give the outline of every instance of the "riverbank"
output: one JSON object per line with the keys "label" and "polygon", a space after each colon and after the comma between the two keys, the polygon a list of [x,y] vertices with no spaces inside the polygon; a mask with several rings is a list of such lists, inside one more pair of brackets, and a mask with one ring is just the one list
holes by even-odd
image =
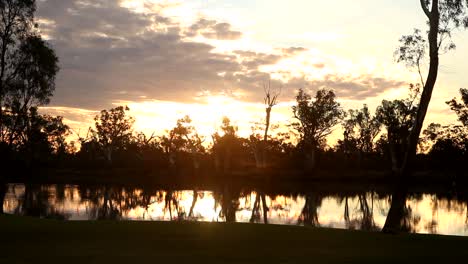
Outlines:
{"label": "riverbank", "polygon": [[[318,170],[313,172],[306,172],[299,170],[269,170],[261,171],[257,170],[235,171],[228,173],[215,173],[211,171],[197,173],[183,172],[172,174],[164,170],[148,170],[136,168],[67,169],[39,168],[31,171],[5,172],[0,178],[0,183],[26,182],[40,184],[100,184],[152,186],[169,185],[176,187],[181,185],[198,186],[219,186],[220,184],[249,185],[256,187],[276,187],[289,186],[300,187],[314,185],[318,183],[322,184],[380,185],[394,185],[397,179],[388,171],[359,170],[339,171]],[[468,176],[467,172],[443,171],[419,171],[412,174],[405,182],[408,185],[430,186],[431,185],[448,187],[461,186],[468,186]]]}
{"label": "riverbank", "polygon": [[302,227],[246,224],[168,222],[131,222],[101,221],[71,222],[52,220],[46,220],[6,215],[1,215],[0,223],[0,263],[126,263],[130,262],[215,263],[292,263],[304,262],[325,263],[436,263],[448,263],[449,261],[462,260],[468,258],[468,238],[464,237],[404,234],[398,235],[389,235],[378,233]]}

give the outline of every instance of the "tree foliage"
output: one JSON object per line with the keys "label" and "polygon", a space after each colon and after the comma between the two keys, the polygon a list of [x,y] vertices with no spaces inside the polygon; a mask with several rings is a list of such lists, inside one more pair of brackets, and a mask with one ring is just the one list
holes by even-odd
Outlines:
{"label": "tree foliage", "polygon": [[162,144],[167,154],[168,153],[184,152],[193,153],[203,153],[205,150],[202,144],[203,140],[201,136],[197,133],[195,128],[192,124],[191,125],[192,121],[189,116],[185,116],[182,118],[177,120],[176,125],[173,129],[168,132],[168,135],[162,136]]}
{"label": "tree foliage", "polygon": [[299,121],[292,125],[298,132],[302,141],[315,147],[324,140],[326,136],[330,135],[335,127],[340,122],[344,115],[344,112],[339,104],[336,100],[336,97],[334,92],[330,90],[318,90],[314,99],[302,89],[300,89],[296,97],[296,105],[292,107],[294,118]]}
{"label": "tree foliage", "polygon": [[381,105],[377,107],[376,114],[376,119],[386,128],[387,134],[385,135],[386,139],[384,141],[388,146],[391,156],[393,170],[397,170],[402,164],[405,151],[409,143],[409,138],[417,113],[418,107],[419,85],[410,85],[409,94],[406,99],[398,99],[391,101],[383,100]]}
{"label": "tree foliage", "polygon": [[0,141],[10,145],[28,129],[26,117],[34,117],[37,107],[48,103],[55,89],[55,77],[59,70],[57,57],[53,49],[44,41],[36,30],[37,26],[34,22],[34,13],[37,7],[34,0],[1,0],[0,5]]}
{"label": "tree foliage", "polygon": [[372,116],[369,110],[367,105],[364,105],[362,109],[352,110],[354,109],[349,110],[347,117],[343,122],[344,134],[344,142],[353,145],[353,147],[361,152],[372,152],[374,149],[374,141],[377,135],[380,133],[381,123],[376,116]]}
{"label": "tree foliage", "polygon": [[92,130],[93,136],[98,143],[103,147],[107,147],[111,146],[115,149],[123,149],[132,139],[134,119],[135,118],[127,116],[126,112],[130,110],[129,107],[119,106],[108,110],[102,110],[101,113],[94,118],[95,122],[95,129]]}
{"label": "tree foliage", "polygon": [[461,101],[459,101],[455,98],[447,102],[447,103],[453,111],[457,114],[458,118],[458,120],[464,125],[462,126],[468,127],[468,89],[461,88],[460,91],[461,97]]}

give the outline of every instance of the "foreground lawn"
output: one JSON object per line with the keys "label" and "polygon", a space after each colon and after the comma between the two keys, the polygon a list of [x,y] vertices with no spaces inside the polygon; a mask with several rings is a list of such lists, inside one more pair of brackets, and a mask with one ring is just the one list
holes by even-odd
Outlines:
{"label": "foreground lawn", "polygon": [[447,263],[453,260],[463,263],[468,257],[468,238],[424,235],[387,235],[375,233],[287,226],[240,224],[148,222],[118,222],[114,221],[66,222],[51,220],[44,220],[6,215],[0,217],[0,263],[129,263],[133,264],[148,263],[225,263],[360,263]]}

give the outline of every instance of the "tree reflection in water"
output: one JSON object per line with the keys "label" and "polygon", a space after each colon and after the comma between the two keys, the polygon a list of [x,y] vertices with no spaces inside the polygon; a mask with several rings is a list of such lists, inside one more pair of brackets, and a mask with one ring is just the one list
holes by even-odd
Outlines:
{"label": "tree reflection in water", "polygon": [[314,193],[309,193],[305,195],[305,203],[302,210],[297,223],[310,226],[319,226],[318,214],[317,210],[321,205],[322,201],[322,197]]}
{"label": "tree reflection in water", "polygon": [[[67,219],[70,215],[62,211],[61,208],[57,208],[56,205],[61,203],[65,200],[71,198],[65,192],[69,190],[63,186],[58,187],[56,186],[45,186],[29,184],[26,184],[22,186],[24,188],[20,199],[17,200],[16,207],[11,210],[16,214],[20,215],[44,218]],[[12,191],[15,187],[13,184],[8,191]]]}
{"label": "tree reflection in water", "polygon": [[192,202],[189,213],[188,217],[190,218],[194,218],[194,209],[199,197],[199,196],[203,195],[196,190],[198,189],[194,189],[193,192],[192,198]]}
{"label": "tree reflection in water", "polygon": [[393,193],[383,192],[366,192],[361,190],[357,192],[345,192],[309,191],[304,194],[300,193],[269,192],[259,189],[244,189],[226,184],[212,191],[201,190],[197,188],[185,191],[173,189],[137,188],[117,186],[91,186],[12,184],[0,188],[0,200],[6,213],[47,218],[94,220],[108,219],[113,220],[141,219],[146,220],[174,220],[244,222],[284,224],[296,224],[312,226],[326,226],[375,231],[383,227],[385,232],[419,232],[468,235],[468,206],[465,192],[447,195],[441,194],[426,194],[403,191]]}
{"label": "tree reflection in water", "polygon": [[215,192],[214,196],[217,204],[221,205],[221,210],[219,216],[220,218],[224,218],[226,222],[236,222],[236,213],[238,209],[240,204],[239,200],[241,192],[239,191],[234,191],[230,186],[226,184],[223,188],[223,192]]}
{"label": "tree reflection in water", "polygon": [[259,190],[256,194],[255,199],[252,210],[252,215],[251,213],[250,222],[252,223],[261,221],[260,220],[261,216],[261,212],[263,212],[263,221],[266,225],[268,222],[268,213],[269,209],[266,203],[266,196],[264,192],[260,191]]}
{"label": "tree reflection in water", "polygon": [[[415,228],[421,220],[420,216],[413,215],[413,210],[411,206],[407,203],[408,195],[407,186],[398,186],[393,193],[391,199],[391,203],[389,211],[382,231],[386,233],[411,232],[415,232],[417,231]],[[419,197],[415,197],[416,199]]]}
{"label": "tree reflection in water", "polygon": [[[374,192],[368,193],[362,193],[357,195],[358,205],[355,209],[353,215],[359,215],[355,218],[350,217],[349,200],[350,196],[346,196],[340,200],[340,204],[344,202],[344,217],[345,227],[348,229],[357,229],[369,231],[374,231],[379,230],[375,223],[374,216]],[[370,201],[370,206],[369,203],[369,199]]]}

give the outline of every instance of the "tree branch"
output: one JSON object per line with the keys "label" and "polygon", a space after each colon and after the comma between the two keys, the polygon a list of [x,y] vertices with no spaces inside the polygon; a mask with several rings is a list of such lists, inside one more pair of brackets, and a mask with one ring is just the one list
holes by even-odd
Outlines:
{"label": "tree branch", "polygon": [[431,13],[426,5],[426,0],[420,0],[420,3],[422,8],[424,12],[428,18],[429,19],[431,19]]}

